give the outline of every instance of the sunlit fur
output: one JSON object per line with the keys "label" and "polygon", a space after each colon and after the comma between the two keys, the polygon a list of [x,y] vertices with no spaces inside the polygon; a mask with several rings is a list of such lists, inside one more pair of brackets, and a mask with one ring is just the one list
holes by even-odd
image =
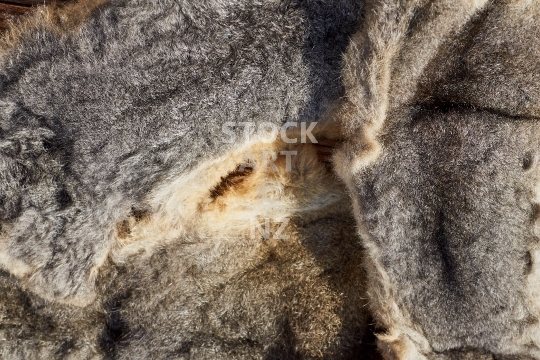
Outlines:
{"label": "sunlit fur", "polygon": [[[0,59],[0,267],[0,353],[1,359],[191,358],[200,359],[355,358],[364,352],[363,341],[368,323],[363,252],[346,190],[329,165],[320,161],[316,144],[287,144],[275,136],[268,142],[257,134],[246,140],[241,126],[232,129],[237,141],[227,142],[223,127],[226,122],[281,125],[286,122],[323,122],[343,94],[341,56],[361,20],[363,4],[355,1],[163,1],[92,2],[55,10],[40,7],[31,19],[21,21],[6,39]],[[330,144],[341,139],[338,123],[317,124],[316,138],[332,138]],[[289,171],[283,154],[265,169],[262,158],[264,152],[295,151]],[[248,152],[258,166],[240,170]],[[70,18],[70,11],[82,11]]]}
{"label": "sunlit fur", "polygon": [[346,141],[335,157],[336,167],[351,193],[360,234],[367,252],[368,293],[371,308],[380,325],[387,330],[379,335],[379,347],[387,359],[462,359],[469,350],[472,358],[540,358],[540,338],[538,330],[538,250],[536,228],[538,213],[538,179],[537,162],[540,137],[538,130],[538,78],[537,73],[539,48],[537,20],[540,9],[536,1],[368,1],[364,25],[354,37],[345,57],[344,80],[347,90],[341,110],[335,115],[343,122]]}

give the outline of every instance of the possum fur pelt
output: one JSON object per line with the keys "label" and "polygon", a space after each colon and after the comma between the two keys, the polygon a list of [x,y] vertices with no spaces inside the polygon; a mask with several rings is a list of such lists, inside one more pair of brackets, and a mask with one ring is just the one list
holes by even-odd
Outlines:
{"label": "possum fur pelt", "polygon": [[217,359],[369,359],[372,349],[364,346],[370,326],[377,334],[378,351],[384,359],[428,360],[469,359],[540,359],[539,132],[539,105],[540,3],[529,0],[345,0],[195,1],[91,0],[60,7],[43,7],[13,26],[0,43],[0,353],[3,359],[163,359],[168,358]]}
{"label": "possum fur pelt", "polygon": [[[341,78],[342,55],[361,20],[363,4],[355,1],[114,1],[81,2],[61,8],[38,8],[32,17],[19,21],[3,39],[0,65],[0,345],[1,359],[168,359],[172,358],[221,359],[355,358],[359,353],[369,320],[364,288],[363,249],[357,235],[348,193],[324,159],[341,136],[339,128],[328,123],[328,115],[344,92]],[[318,139],[328,143],[322,159]],[[299,125],[286,127],[282,137],[280,127],[287,122]],[[297,136],[297,143],[286,142]]]}
{"label": "possum fur pelt", "polygon": [[379,348],[387,359],[462,359],[466,350],[476,351],[472,359],[540,359],[540,277],[538,236],[540,131],[538,125],[540,90],[539,65],[540,44],[539,29],[540,3],[533,1],[493,1],[471,0],[447,1],[383,1],[366,2],[364,21],[347,50],[343,72],[346,94],[336,115],[346,139],[343,146],[335,156],[336,168],[351,193],[360,235],[366,249],[367,291],[371,309],[380,327]]}

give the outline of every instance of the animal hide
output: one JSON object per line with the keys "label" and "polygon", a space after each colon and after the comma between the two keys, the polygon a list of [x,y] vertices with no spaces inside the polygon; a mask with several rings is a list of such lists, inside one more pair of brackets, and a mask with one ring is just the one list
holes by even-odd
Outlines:
{"label": "animal hide", "polygon": [[537,74],[539,47],[537,19],[540,12],[539,3],[532,1],[378,1],[366,3],[366,18],[347,52],[344,73],[347,94],[338,115],[348,139],[335,158],[338,171],[351,192],[360,233],[367,250],[368,296],[371,308],[379,324],[388,330],[379,336],[379,347],[388,359],[430,359],[463,358],[459,351],[475,349],[495,358],[540,358],[538,280],[538,158],[539,140],[537,125],[539,88]]}
{"label": "animal hide", "polygon": [[537,220],[540,197],[537,168],[539,141],[536,130],[538,88],[537,73],[539,4],[533,1],[441,0],[347,0],[195,1],[91,0],[58,8],[45,6],[15,25],[3,39],[0,60],[0,268],[0,353],[3,359],[89,359],[182,358],[207,359],[371,358],[371,349],[365,345],[373,315],[380,354],[387,359],[540,359],[538,240]]}
{"label": "animal hide", "polygon": [[[2,359],[191,358],[349,358],[358,355],[368,322],[362,247],[358,240],[347,191],[318,154],[329,156],[331,148],[318,146],[317,138],[331,145],[341,136],[338,127],[320,124],[345,90],[341,82],[341,55],[361,19],[362,4],[354,1],[230,1],[137,1],[83,2],[60,9],[44,8],[12,29],[5,39],[0,69],[0,263],[4,271],[0,278],[0,352]],[[276,129],[286,123],[300,123],[297,135],[292,127],[276,140]],[[250,133],[248,125],[269,131]],[[298,136],[296,145],[288,140]]]}

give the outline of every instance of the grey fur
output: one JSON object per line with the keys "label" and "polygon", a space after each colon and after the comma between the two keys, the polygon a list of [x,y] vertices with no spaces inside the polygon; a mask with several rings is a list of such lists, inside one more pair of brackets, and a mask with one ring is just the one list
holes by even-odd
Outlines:
{"label": "grey fur", "polygon": [[264,242],[241,237],[220,246],[219,252],[213,251],[216,245],[211,241],[197,243],[192,239],[181,239],[155,253],[151,258],[143,259],[135,257],[123,265],[108,265],[98,280],[96,301],[84,308],[47,302],[24,290],[12,279],[3,274],[0,285],[0,356],[5,360],[34,359],[163,359],[167,358],[190,359],[242,359],[355,358],[367,350],[360,346],[367,322],[363,309],[366,305],[362,290],[364,281],[361,266],[362,251],[355,236],[343,237],[344,233],[354,234],[354,219],[347,215],[351,210],[339,203],[339,209],[330,209],[328,218],[317,216],[313,219],[293,218],[294,228],[301,231],[302,236],[292,240]]}
{"label": "grey fur", "polygon": [[[8,255],[32,268],[25,281],[30,288],[46,297],[84,303],[93,297],[91,270],[105,256],[111,245],[109,239],[115,223],[128,216],[132,209],[145,210],[144,196],[160,182],[186,172],[197,164],[229,151],[234,145],[223,142],[222,126],[226,121],[282,124],[287,121],[318,120],[342,91],[338,81],[340,52],[344,50],[348,35],[357,23],[359,7],[352,2],[288,2],[197,1],[131,2],[114,1],[97,9],[76,35],[60,37],[45,30],[36,30],[24,36],[17,47],[2,60],[0,79],[2,180],[0,186],[2,230],[9,239]],[[240,136],[242,127],[234,129]]]}
{"label": "grey fur", "polygon": [[[350,66],[346,73],[349,77],[347,100],[361,110],[344,112],[343,123],[352,129],[338,162],[342,160],[342,174],[353,194],[362,239],[369,249],[370,283],[368,287],[374,313],[389,331],[380,335],[381,348],[389,359],[420,359],[467,358],[463,351],[487,352],[487,358],[540,358],[540,334],[538,330],[538,256],[538,166],[540,135],[538,128],[538,3],[525,1],[505,2],[493,1],[477,7],[482,2],[438,2],[441,11],[431,12],[434,3],[381,1],[368,4],[374,13],[388,11],[405,24],[398,28],[382,18],[369,19],[360,34],[368,33],[380,43],[373,53],[362,52],[362,42],[350,48],[347,57]],[[373,62],[378,64],[385,59],[388,86],[381,90],[365,80],[371,74],[367,69],[365,77],[352,70]],[[430,22],[438,16],[442,22],[464,24],[448,32],[428,33]],[[381,110],[380,122],[373,127],[366,115],[370,106]],[[382,45],[392,36],[376,32],[386,25],[394,32],[392,52]],[[461,6],[471,12],[443,12],[453,6]],[[407,66],[410,58],[417,59],[413,68]]]}
{"label": "grey fur", "polygon": [[[110,1],[99,7],[72,34],[59,34],[38,21],[0,61],[0,243],[6,272],[0,273],[0,355],[2,359],[191,358],[223,359],[354,358],[363,352],[361,344],[368,323],[362,263],[363,251],[357,237],[347,194],[331,172],[325,172],[309,147],[294,165],[290,181],[284,185],[288,200],[305,210],[292,213],[286,240],[253,238],[243,233],[204,236],[190,231],[167,243],[159,243],[149,257],[138,253],[118,258],[110,254],[118,249],[118,225],[123,229],[128,218],[151,217],[157,210],[148,200],[153,191],[246,144],[238,127],[236,144],[223,143],[222,124],[227,121],[274,122],[321,120],[344,92],[340,81],[341,55],[361,19],[362,3],[354,1],[164,1],[159,2],[135,1]],[[205,195],[212,204],[224,196],[210,187]]]}
{"label": "grey fur", "polygon": [[[540,10],[537,2],[386,0],[359,2],[349,1],[208,2],[171,2],[113,1],[98,8],[74,35],[60,35],[44,26],[28,31],[1,61],[0,94],[0,253],[7,271],[2,276],[0,339],[4,358],[98,357],[127,358],[342,358],[358,356],[368,317],[364,309],[368,302],[380,329],[379,344],[382,355],[390,359],[540,359],[538,210],[540,202],[538,163],[538,31],[536,23]],[[255,240],[243,233],[204,237],[195,231],[158,245],[152,255],[133,254],[115,259],[115,233],[124,220],[159,212],[149,197],[157,189],[246,144],[221,142],[222,124],[227,121],[283,122],[321,120],[331,111],[346,139],[333,160],[351,195],[362,248],[340,183],[322,171],[308,148],[285,186],[293,207],[289,242]],[[344,90],[340,82],[340,57],[355,30],[345,58]],[[206,191],[216,207],[228,205],[223,194]],[[234,195],[251,189],[224,181]]]}

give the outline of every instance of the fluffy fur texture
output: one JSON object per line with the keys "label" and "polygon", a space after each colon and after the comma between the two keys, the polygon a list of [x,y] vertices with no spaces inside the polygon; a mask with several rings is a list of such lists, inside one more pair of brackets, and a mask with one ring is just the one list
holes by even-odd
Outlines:
{"label": "fluffy fur texture", "polygon": [[[0,263],[5,270],[0,277],[0,355],[1,359],[194,358],[221,359],[354,358],[363,353],[361,346],[368,322],[363,255],[346,189],[318,156],[314,144],[288,144],[278,139],[267,143],[260,135],[245,139],[240,125],[231,129],[238,140],[230,144],[222,128],[226,121],[281,124],[288,121],[310,121],[323,119],[344,90],[340,82],[341,55],[361,19],[362,4],[352,1],[206,1],[118,1],[76,5],[73,9],[97,7],[76,21],[66,20],[54,10],[44,10],[14,29],[0,64]],[[340,139],[339,128],[317,125],[315,137]],[[271,159],[284,150],[291,153]]]}
{"label": "fluffy fur texture", "polygon": [[[361,341],[366,329],[368,304],[380,328],[379,349],[386,359],[540,359],[540,336],[538,216],[540,199],[537,58],[540,53],[537,22],[540,6],[534,1],[441,0],[297,1],[113,1],[73,5],[78,15],[70,21],[66,9],[45,10],[15,27],[2,48],[0,79],[0,262],[5,271],[0,278],[0,343],[3,359],[50,358],[345,358],[362,356]],[[225,143],[223,125],[227,122],[281,125],[289,121],[311,121],[329,118],[316,137],[345,138],[333,159],[344,186],[318,158],[315,144],[264,143],[262,135],[244,139],[240,125],[231,129],[237,140]],[[263,159],[282,151],[296,151],[289,164],[283,156],[269,163]],[[342,72],[344,86],[340,84],[341,56],[351,37]],[[353,211],[344,191],[351,194]]]}
{"label": "fluffy fur texture", "polygon": [[267,122],[279,125],[287,121],[318,120],[340,93],[339,76],[340,53],[346,46],[349,34],[358,22],[360,7],[352,2],[252,2],[230,1],[177,2],[113,1],[97,8],[77,31],[65,34],[51,30],[50,23],[25,25],[28,29],[2,59],[0,78],[1,100],[1,208],[0,260],[4,267],[24,281],[28,288],[46,298],[84,305],[94,299],[93,283],[98,270],[113,246],[112,237],[116,224],[133,212],[158,212],[162,204],[149,198],[151,190],[174,181],[179,188],[196,179],[187,175],[195,168],[243,145],[241,126],[233,128],[239,140],[228,144],[222,127],[225,122],[252,122],[257,125]]}
{"label": "fluffy fur texture", "polygon": [[[199,197],[190,199],[198,204],[198,209],[180,235],[177,228],[160,227],[162,214],[148,214],[120,223],[117,229],[118,247],[99,275],[96,301],[84,308],[47,302],[22,290],[14,280],[3,277],[1,341],[4,359],[49,358],[195,358],[199,359],[232,358],[246,359],[275,358],[354,358],[365,351],[361,345],[368,321],[364,288],[365,276],[362,266],[363,251],[355,234],[355,224],[344,188],[317,158],[313,145],[294,146],[278,143],[254,146],[248,150],[257,161],[254,169],[223,174],[223,178]],[[298,155],[292,157],[289,172],[284,158],[276,161],[274,171],[263,172],[263,151],[297,151]],[[260,184],[266,180],[282,187],[284,193],[274,198],[270,205],[260,199]],[[270,219],[269,234],[264,233],[266,217]]]}
{"label": "fluffy fur texture", "polygon": [[338,114],[347,132],[345,144],[335,158],[338,170],[351,191],[360,233],[367,249],[370,305],[378,321],[387,331],[379,336],[380,349],[387,359],[414,359],[481,358],[481,353],[490,358],[540,358],[538,276],[538,179],[537,161],[540,137],[538,130],[538,28],[539,4],[532,1],[383,1],[367,2],[365,23],[347,52],[344,72],[347,95]]}
{"label": "fluffy fur texture", "polygon": [[14,21],[6,23],[7,28],[0,38],[0,54],[4,54],[17,45],[18,41],[27,34],[45,28],[49,31],[61,36],[61,35],[75,32],[97,7],[107,0],[83,0],[85,1],[70,2],[60,5],[53,4],[53,5],[35,7],[24,17],[20,17]]}

